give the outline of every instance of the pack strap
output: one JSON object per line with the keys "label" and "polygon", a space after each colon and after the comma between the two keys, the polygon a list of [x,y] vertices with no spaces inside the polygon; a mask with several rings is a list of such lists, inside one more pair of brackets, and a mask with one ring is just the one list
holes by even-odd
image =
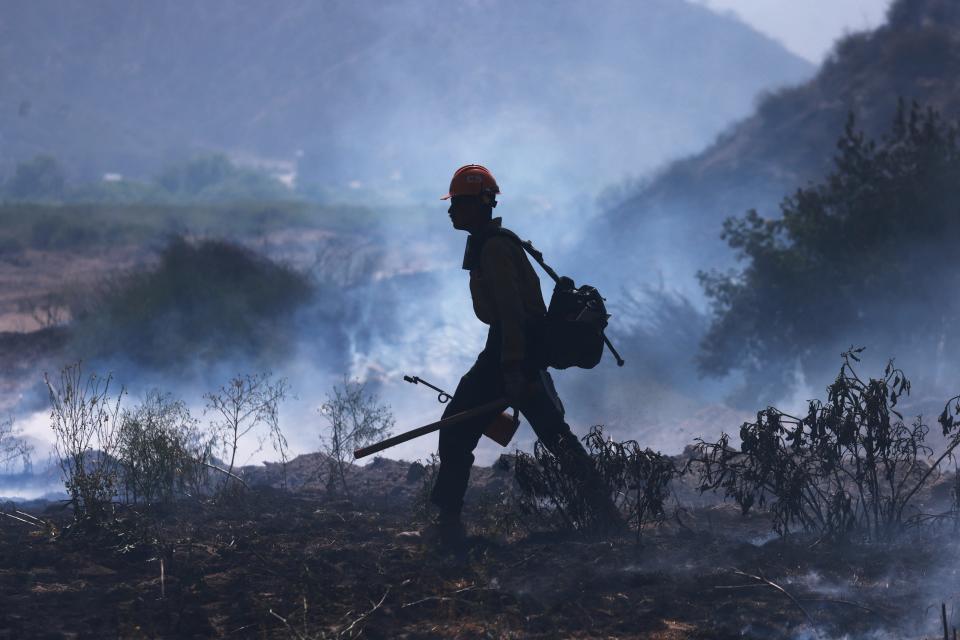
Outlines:
{"label": "pack strap", "polygon": [[[534,247],[531,241],[527,240],[522,240],[515,234],[508,230],[502,230],[500,235],[511,238],[519,244],[543,269],[556,283],[560,282],[561,278],[543,259],[542,253]],[[614,356],[619,367],[624,366],[625,362],[603,331],[601,333],[605,344]]]}
{"label": "pack strap", "polygon": [[560,282],[560,276],[543,260],[542,253],[534,247],[531,241],[527,240],[521,240],[520,245],[543,269],[551,278],[555,282]]}
{"label": "pack strap", "polygon": [[518,243],[541,267],[550,277],[556,283],[560,281],[561,277],[544,261],[542,253],[536,249],[530,240],[522,240],[514,233],[506,229],[499,230],[498,235],[509,238]]}

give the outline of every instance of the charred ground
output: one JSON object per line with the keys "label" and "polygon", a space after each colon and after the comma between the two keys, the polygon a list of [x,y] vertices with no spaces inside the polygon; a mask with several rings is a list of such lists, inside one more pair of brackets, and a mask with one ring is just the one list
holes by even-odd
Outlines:
{"label": "charred ground", "polygon": [[[809,535],[771,536],[769,513],[754,510],[744,517],[736,506],[696,493],[689,482],[679,482],[664,523],[646,528],[639,543],[631,537],[604,538],[519,524],[505,507],[515,482],[511,456],[475,472],[469,496],[470,545],[463,555],[439,553],[414,533],[427,519],[420,498],[430,467],[381,459],[354,472],[352,500],[326,492],[313,472],[323,463],[316,454],[297,458],[287,466],[287,490],[269,486],[282,482],[279,465],[246,470],[252,489],[214,502],[182,501],[164,511],[126,507],[110,527],[91,532],[71,524],[72,514],[55,505],[27,507],[41,522],[0,519],[0,637],[244,637],[293,638],[367,637],[382,638],[496,637],[743,638],[936,637],[941,603],[955,596],[957,547],[951,527],[922,530],[890,543],[832,543]],[[949,499],[949,477],[925,494],[923,508]]]}

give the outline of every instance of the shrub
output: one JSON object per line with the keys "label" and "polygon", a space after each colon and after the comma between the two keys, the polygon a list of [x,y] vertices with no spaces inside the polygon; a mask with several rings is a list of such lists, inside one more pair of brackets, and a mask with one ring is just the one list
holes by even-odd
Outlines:
{"label": "shrub", "polygon": [[437,510],[431,499],[431,495],[436,479],[439,468],[439,455],[433,452],[424,462],[418,460],[412,463],[409,469],[407,478],[408,482],[417,482],[417,487],[413,500],[413,512],[420,519],[426,521],[430,520]]}
{"label": "shrub", "polygon": [[80,363],[63,368],[58,378],[51,380],[45,373],[44,377],[51,404],[51,426],[55,436],[55,450],[76,519],[98,524],[110,520],[113,515],[113,499],[118,489],[118,467],[115,455],[118,451],[120,403],[124,393],[122,388],[115,399],[109,396],[111,377],[100,377],[93,373],[84,377]]}
{"label": "shrub", "polygon": [[5,420],[0,420],[0,468],[5,474],[20,465],[20,471],[27,472],[31,469],[31,456],[33,448],[26,440],[19,436],[14,427],[13,417],[9,417]]}
{"label": "shrub", "polygon": [[291,197],[291,192],[282,182],[260,171],[236,166],[228,157],[222,154],[213,154],[206,156],[200,156],[179,164],[168,166],[156,179],[156,184],[173,198],[185,200],[217,201],[282,200]]}
{"label": "shrub", "polygon": [[170,503],[179,495],[201,495],[206,485],[206,464],[210,456],[211,443],[199,430],[197,424],[184,403],[158,391],[151,391],[141,405],[123,412],[119,436],[118,455],[126,499],[136,503]]}
{"label": "shrub", "polygon": [[[614,500],[618,508],[636,528],[638,539],[645,525],[660,521],[664,515],[664,504],[670,493],[670,483],[680,472],[669,457],[649,449],[642,449],[636,441],[617,442],[605,436],[600,426],[594,426],[583,440],[605,490]],[[533,456],[518,451],[515,463],[515,475],[520,492],[518,508],[525,514],[559,527],[579,531],[590,530],[603,525],[605,515],[590,503],[590,496],[583,490],[582,479],[571,473],[569,468],[561,466],[560,459],[539,442],[535,443]]]}
{"label": "shrub", "polygon": [[882,378],[861,380],[853,366],[862,348],[843,353],[843,364],[835,382],[828,387],[828,401],[810,400],[806,417],[793,417],[771,406],[757,413],[756,421],[744,423],[740,431],[741,449],[733,448],[726,433],[715,442],[698,441],[691,465],[698,469],[701,492],[721,489],[746,512],[755,506],[770,506],[774,531],[785,535],[793,527],[840,539],[857,530],[874,539],[887,538],[903,526],[917,492],[926,484],[960,443],[954,417],[960,410],[957,397],[948,402],[940,419],[944,435],[950,437],[946,450],[930,465],[924,461],[933,451],[924,443],[929,430],[919,417],[908,426],[894,407],[902,395],[910,392],[910,384],[901,370],[888,363]]}
{"label": "shrub", "polygon": [[321,435],[322,450],[327,456],[327,468],[328,487],[332,488],[338,480],[345,493],[349,493],[346,477],[346,469],[351,463],[354,450],[389,436],[390,429],[394,426],[394,419],[389,406],[380,404],[377,395],[366,391],[366,385],[359,382],[351,382],[345,378],[342,386],[335,386],[319,410],[328,423],[327,435]]}
{"label": "shrub", "polygon": [[19,200],[36,199],[56,199],[62,197],[66,181],[64,171],[57,159],[49,155],[37,155],[31,160],[19,163],[16,168],[15,173],[6,184],[4,191],[8,197]]}
{"label": "shrub", "polygon": [[221,492],[227,487],[231,479],[238,479],[233,474],[237,461],[237,454],[242,441],[252,434],[258,436],[259,447],[266,440],[270,441],[275,451],[280,454],[285,473],[287,457],[287,442],[279,427],[279,407],[289,390],[286,379],[274,380],[268,373],[238,375],[217,391],[205,395],[207,402],[207,411],[213,412],[214,418],[210,423],[211,446],[226,464],[226,468],[213,467],[227,475],[218,488]]}

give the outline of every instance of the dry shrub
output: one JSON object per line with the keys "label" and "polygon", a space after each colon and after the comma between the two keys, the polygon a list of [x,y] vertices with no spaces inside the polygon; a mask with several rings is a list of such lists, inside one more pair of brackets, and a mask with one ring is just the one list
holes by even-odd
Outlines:
{"label": "dry shrub", "polygon": [[[134,409],[121,410],[122,388],[116,398],[110,397],[111,376],[84,375],[79,363],[64,368],[56,380],[45,376],[51,403],[51,425],[55,435],[55,450],[77,521],[97,527],[116,523],[115,500],[119,493],[125,502],[139,504],[169,504],[182,497],[233,493],[237,486],[244,486],[243,479],[234,474],[238,450],[246,437],[257,437],[260,445],[269,439],[285,464],[288,458],[287,443],[279,427],[279,405],[289,389],[285,380],[275,380],[267,374],[237,376],[220,390],[205,396],[215,417],[202,429],[183,402],[154,390]],[[218,472],[219,482],[214,482],[211,472]],[[220,458],[229,461],[220,467]]]}
{"label": "dry shrub", "polygon": [[327,421],[328,429],[320,438],[323,453],[327,455],[327,488],[332,491],[338,482],[345,495],[349,495],[346,471],[352,464],[354,450],[388,437],[395,423],[390,407],[380,403],[378,396],[366,390],[366,385],[358,381],[351,381],[345,377],[342,385],[335,385],[318,411]]}
{"label": "dry shrub", "polygon": [[234,481],[239,479],[234,474],[241,442],[250,437],[258,438],[258,447],[262,448],[264,442],[269,441],[276,452],[280,454],[284,472],[284,486],[288,453],[288,443],[279,426],[279,406],[289,392],[287,379],[275,379],[268,373],[237,375],[215,392],[205,394],[207,409],[214,416],[209,425],[211,447],[225,464],[225,468],[207,465],[223,473],[223,478],[217,490],[221,493],[237,486]]}
{"label": "dry shrub", "polygon": [[941,466],[960,442],[954,418],[960,410],[958,397],[948,402],[939,420],[949,441],[943,454],[931,461],[932,449],[924,443],[929,429],[918,416],[909,426],[895,407],[900,397],[911,390],[904,373],[889,362],[881,378],[862,380],[853,367],[862,348],[843,353],[843,364],[835,381],[828,388],[828,401],[811,400],[806,417],[795,417],[771,407],[758,412],[756,421],[742,424],[739,450],[730,445],[730,436],[723,433],[716,443],[699,440],[691,464],[699,473],[700,492],[722,489],[727,497],[733,498],[745,513],[755,506],[769,506],[775,530],[782,535],[797,527],[826,537],[843,538],[856,531],[872,539],[885,539],[898,531],[916,511],[910,502],[927,482],[941,474]]}
{"label": "dry shrub", "polygon": [[409,482],[417,482],[417,489],[414,495],[413,504],[413,512],[418,520],[428,521],[434,516],[437,510],[431,499],[431,493],[436,480],[440,462],[438,454],[432,453],[429,458],[422,462],[418,460],[412,463],[408,471],[407,478]]}
{"label": "dry shrub", "polygon": [[[645,525],[663,520],[664,505],[670,493],[670,482],[681,473],[670,458],[658,452],[643,448],[634,440],[619,442],[605,436],[601,426],[594,426],[583,440],[591,460],[601,480],[602,488],[613,500],[619,510],[636,529],[638,539]],[[518,507],[522,514],[557,528],[580,531],[602,529],[607,523],[603,510],[593,503],[590,492],[584,487],[583,474],[573,474],[569,468],[562,465],[560,459],[539,442],[535,443],[533,456],[518,452],[515,462],[515,476],[519,490]]]}
{"label": "dry shrub", "polygon": [[53,381],[45,374],[44,378],[48,389],[51,406],[51,424],[55,437],[55,450],[76,519],[96,524],[108,522],[114,516],[113,499],[117,493],[119,472],[116,455],[119,445],[119,426],[120,404],[124,392],[122,388],[115,399],[109,396],[111,377],[102,378],[93,373],[85,377],[79,363],[64,368]]}
{"label": "dry shrub", "polygon": [[19,436],[17,431],[14,427],[14,421],[12,417],[0,421],[0,470],[7,474],[19,466],[21,472],[28,473],[31,469],[33,447],[23,438]]}

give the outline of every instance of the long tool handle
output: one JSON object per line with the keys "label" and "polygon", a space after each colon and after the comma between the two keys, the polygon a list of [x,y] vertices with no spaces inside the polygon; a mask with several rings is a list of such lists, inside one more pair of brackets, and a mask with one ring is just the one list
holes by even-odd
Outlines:
{"label": "long tool handle", "polygon": [[603,337],[605,344],[611,352],[615,358],[618,366],[620,367],[624,366],[625,362],[617,351],[612,344],[609,339],[604,332]]}
{"label": "long tool handle", "polygon": [[427,434],[459,423],[482,414],[502,412],[508,405],[507,398],[500,398],[475,408],[462,412],[430,424],[410,430],[369,446],[354,450],[354,458],[358,459],[372,454]]}

